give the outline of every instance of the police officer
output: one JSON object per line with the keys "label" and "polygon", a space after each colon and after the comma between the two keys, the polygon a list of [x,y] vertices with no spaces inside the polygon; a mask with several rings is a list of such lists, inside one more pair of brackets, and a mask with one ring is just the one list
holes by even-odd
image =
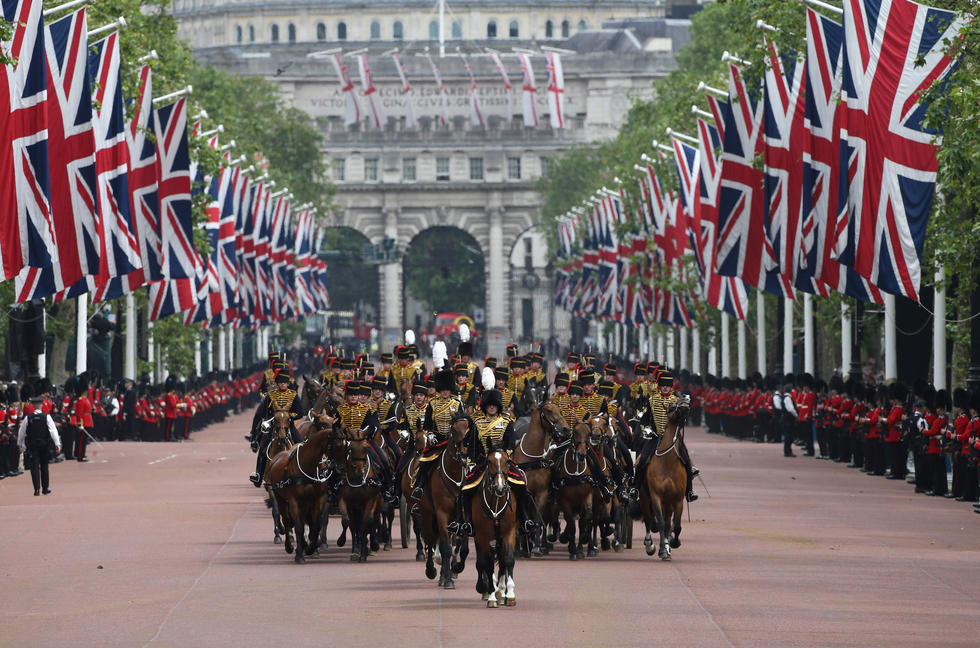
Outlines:
{"label": "police officer", "polygon": [[42,411],[43,397],[34,397],[31,402],[34,406],[34,412],[24,417],[19,429],[17,441],[19,448],[25,453],[26,461],[31,473],[35,497],[42,493],[47,494],[51,492],[49,485],[49,462],[61,449],[61,442],[54,422],[50,415]]}

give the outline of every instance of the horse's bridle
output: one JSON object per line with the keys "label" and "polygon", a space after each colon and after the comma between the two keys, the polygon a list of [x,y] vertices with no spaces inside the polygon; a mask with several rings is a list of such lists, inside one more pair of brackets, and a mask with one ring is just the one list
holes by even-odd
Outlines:
{"label": "horse's bridle", "polygon": [[[495,522],[499,526],[499,518],[510,504],[511,499],[510,497],[511,489],[506,477],[506,470],[498,464],[500,470],[491,473],[490,466],[491,462],[488,456],[487,463],[487,468],[481,488],[481,493],[484,507],[487,512]],[[496,501],[504,500],[504,504],[496,509],[490,505],[487,493],[488,490],[493,490],[492,482],[502,477],[503,483],[503,489],[502,493],[493,492],[492,495]],[[498,454],[498,452],[492,452],[491,456]]]}

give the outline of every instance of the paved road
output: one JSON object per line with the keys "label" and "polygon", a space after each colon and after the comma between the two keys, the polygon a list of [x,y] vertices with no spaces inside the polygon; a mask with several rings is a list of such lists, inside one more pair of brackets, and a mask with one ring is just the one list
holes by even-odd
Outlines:
{"label": "paved road", "polygon": [[68,462],[52,466],[52,495],[33,498],[28,476],[0,481],[0,645],[33,646],[364,646],[504,645],[841,646],[977,646],[980,623],[980,519],[967,505],[913,495],[910,486],[867,476],[836,464],[804,458],[783,459],[778,446],[741,443],[689,429],[689,445],[714,497],[696,502],[671,564],[646,556],[639,544],[631,551],[570,563],[564,552],[536,561],[517,561],[517,608],[488,610],[474,590],[474,569],[470,561],[455,591],[444,592],[425,579],[412,549],[381,553],[366,564],[349,564],[347,550],[334,547],[338,524],[330,526],[330,547],[324,556],[299,567],[271,539],[271,521],[258,491],[245,480],[254,459],[242,439],[246,415],[198,433],[193,441],[179,444],[115,443],[91,450],[92,464]]}

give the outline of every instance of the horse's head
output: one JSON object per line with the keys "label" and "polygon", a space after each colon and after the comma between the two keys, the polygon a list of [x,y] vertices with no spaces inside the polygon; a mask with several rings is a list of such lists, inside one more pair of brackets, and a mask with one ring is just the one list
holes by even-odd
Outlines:
{"label": "horse's head", "polygon": [[346,456],[347,476],[348,480],[362,481],[367,478],[368,448],[371,431],[368,427],[357,430],[349,430],[344,433],[344,444],[346,448]]}
{"label": "horse's head", "polygon": [[668,421],[677,425],[683,425],[686,421],[690,413],[691,401],[689,396],[683,394],[678,400],[667,407]]}
{"label": "horse's head", "polygon": [[588,447],[592,433],[592,423],[590,419],[587,419],[575,424],[572,429],[571,440],[569,451],[573,453],[573,457],[578,461],[586,461],[587,455]]}
{"label": "horse's head", "polygon": [[455,416],[451,422],[450,431],[451,442],[454,447],[458,449],[462,447],[473,425],[472,419],[461,410]]}
{"label": "horse's head", "polygon": [[274,412],[273,419],[273,431],[276,437],[281,440],[285,440],[289,439],[290,435],[291,420],[289,410],[285,409],[278,409]]}
{"label": "horse's head", "polygon": [[608,415],[601,414],[589,419],[591,428],[589,442],[593,447],[597,447],[612,436],[612,428],[609,424]]}
{"label": "horse's head", "polygon": [[565,439],[569,437],[570,431],[568,424],[564,418],[559,407],[555,403],[547,402],[539,409],[539,414],[542,424],[554,439]]}
{"label": "horse's head", "polygon": [[492,494],[497,497],[504,497],[508,494],[510,487],[507,480],[508,464],[508,459],[506,454],[500,450],[496,450],[490,453],[487,462],[487,466],[486,483],[490,488]]}

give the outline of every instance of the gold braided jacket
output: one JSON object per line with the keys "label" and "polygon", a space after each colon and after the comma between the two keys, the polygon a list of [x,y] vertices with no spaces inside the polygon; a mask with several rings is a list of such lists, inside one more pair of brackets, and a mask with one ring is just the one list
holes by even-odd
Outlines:
{"label": "gold braided jacket", "polygon": [[364,418],[373,410],[368,404],[362,403],[351,404],[345,403],[338,408],[338,413],[344,430],[353,431],[362,429]]}
{"label": "gold braided jacket", "polygon": [[527,374],[523,374],[519,376],[512,375],[508,379],[507,387],[513,391],[515,395],[519,398],[523,395]]}
{"label": "gold braided jacket", "polygon": [[389,413],[391,410],[393,402],[383,397],[373,404],[378,414],[379,422],[382,422],[389,418]]}
{"label": "gold braided jacket", "polygon": [[483,447],[484,451],[488,454],[495,449],[503,448],[504,435],[511,420],[506,414],[502,414],[494,416],[488,416],[481,413],[473,420],[477,428],[479,442]]}
{"label": "gold braided jacket", "polygon": [[403,389],[403,385],[406,380],[411,380],[414,376],[416,372],[416,368],[411,364],[404,366],[397,364],[391,368],[391,374],[395,382],[396,387],[399,392]]}
{"label": "gold braided jacket", "polygon": [[459,394],[459,398],[463,403],[467,403],[474,388],[473,384],[466,384],[463,388],[461,393]]}
{"label": "gold braided jacket", "polygon": [[405,410],[405,414],[409,429],[413,434],[417,430],[421,420],[423,419],[425,412],[425,408],[420,409],[416,407],[414,403],[411,403]]}
{"label": "gold braided jacket", "polygon": [[663,435],[666,426],[668,417],[667,410],[668,406],[678,401],[677,395],[672,393],[666,398],[661,397],[660,392],[654,392],[649,398],[650,407],[656,429],[657,434]]}
{"label": "gold braided jacket", "polygon": [[468,381],[470,385],[474,385],[477,383],[477,379],[479,372],[479,366],[475,362],[471,361],[467,364],[467,370],[469,375],[469,379]]}
{"label": "gold braided jacket", "polygon": [[588,396],[583,395],[581,401],[587,408],[591,416],[595,416],[599,414],[603,401],[602,397],[594,392]]}
{"label": "gold braided jacket", "polygon": [[525,380],[533,378],[539,382],[547,380],[547,376],[541,369],[537,370],[528,371],[524,376]]}
{"label": "gold braided jacket", "polygon": [[578,423],[587,418],[589,410],[581,399],[578,404],[574,404],[567,398],[558,403],[560,410],[565,421],[569,426],[573,426]]}
{"label": "gold braided jacket", "polygon": [[450,430],[454,414],[462,408],[462,405],[458,398],[451,396],[447,398],[436,396],[430,400],[429,405],[432,410],[432,419],[438,435],[447,438],[450,434]]}
{"label": "gold braided jacket", "polygon": [[552,403],[553,403],[559,407],[559,409],[563,408],[569,401],[569,396],[566,392],[562,394],[555,394],[551,399]]}
{"label": "gold braided jacket", "polygon": [[510,409],[515,393],[510,389],[506,387],[501,391],[502,403],[503,409],[506,410]]}
{"label": "gold braided jacket", "polygon": [[288,410],[292,408],[293,402],[298,393],[296,391],[289,389],[283,391],[278,389],[274,389],[268,393],[268,395],[270,406],[273,410]]}

